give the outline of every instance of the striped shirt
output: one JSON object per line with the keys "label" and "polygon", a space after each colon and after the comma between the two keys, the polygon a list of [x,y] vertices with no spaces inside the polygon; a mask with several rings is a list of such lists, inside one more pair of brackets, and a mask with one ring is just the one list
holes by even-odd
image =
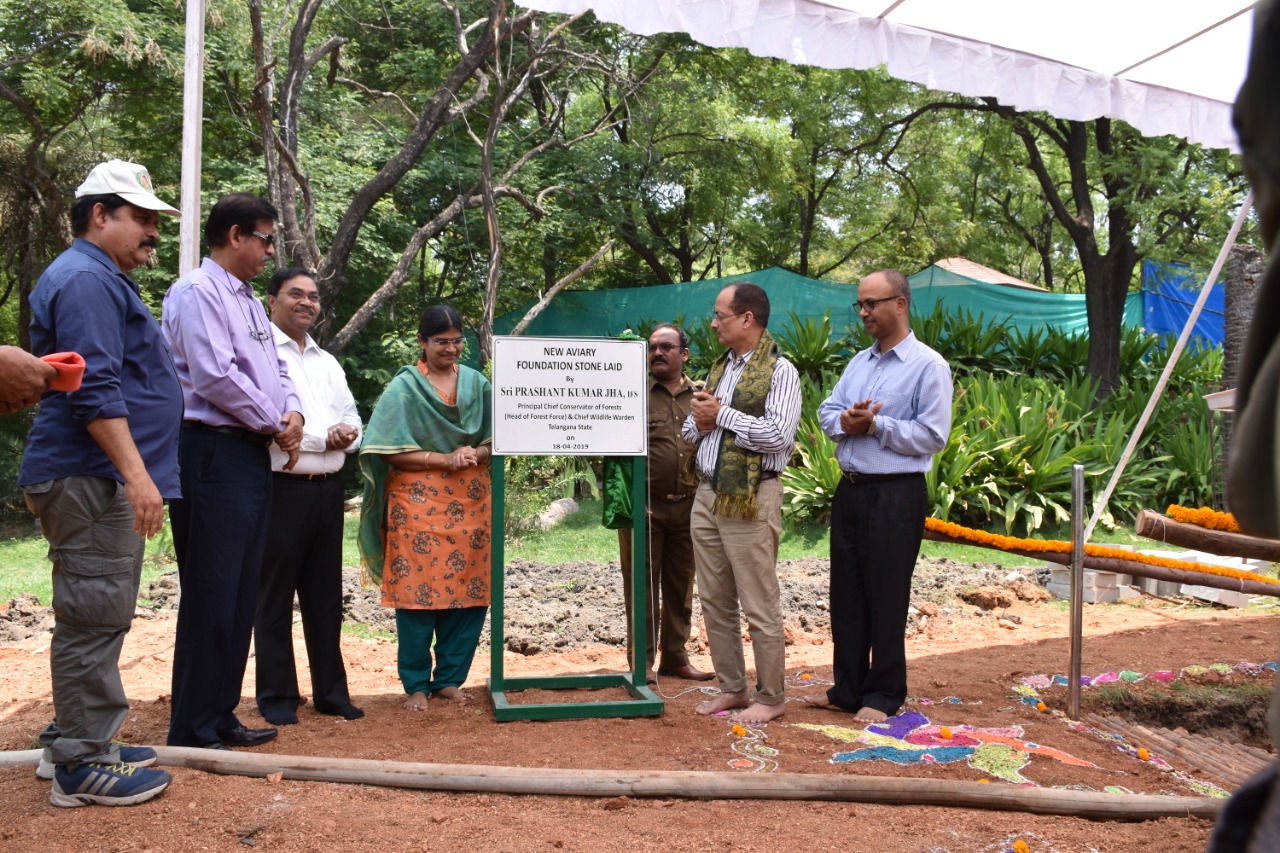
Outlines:
{"label": "striped shirt", "polygon": [[724,431],[735,432],[738,448],[762,454],[762,470],[780,473],[786,468],[791,456],[800,415],[801,397],[798,372],[790,362],[781,357],[777,359],[769,391],[766,396],[764,415],[754,418],[732,407],[733,393],[747,363],[755,351],[755,349],[740,357],[731,353],[718,386],[712,391],[722,404],[716,418],[716,426],[709,431],[699,431],[691,413],[684,421],[682,436],[692,444],[697,444],[696,469],[702,476],[711,477],[715,471],[718,451]]}
{"label": "striped shirt", "polygon": [[[950,435],[953,391],[950,369],[943,358],[910,333],[888,352],[881,353],[878,343],[854,355],[829,397],[819,407],[819,421],[824,432],[837,443],[836,458],[843,471],[867,474],[925,473],[931,466],[932,456],[945,447]],[[840,414],[854,404],[867,399],[884,404],[875,417],[876,435],[846,435],[840,427]]]}

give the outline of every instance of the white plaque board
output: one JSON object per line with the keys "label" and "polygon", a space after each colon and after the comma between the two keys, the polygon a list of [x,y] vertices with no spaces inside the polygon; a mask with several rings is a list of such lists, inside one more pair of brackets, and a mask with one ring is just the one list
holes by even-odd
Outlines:
{"label": "white plaque board", "polygon": [[497,455],[596,455],[631,456],[648,455],[647,402],[648,393],[647,344],[642,340],[497,336],[493,338],[493,450]]}

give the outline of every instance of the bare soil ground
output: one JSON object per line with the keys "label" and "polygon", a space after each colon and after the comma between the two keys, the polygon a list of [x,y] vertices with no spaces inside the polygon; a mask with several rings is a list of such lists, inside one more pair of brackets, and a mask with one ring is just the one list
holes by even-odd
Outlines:
{"label": "bare soil ground", "polygon": [[[489,672],[489,649],[481,648],[469,681],[470,704],[434,700],[424,713],[403,711],[393,638],[346,636],[344,650],[354,700],[368,715],[351,723],[301,709],[299,721],[258,753],[544,768],[765,772],[906,777],[1126,791],[1191,796],[1218,780],[1171,760],[1172,770],[1138,759],[1104,732],[1072,728],[1053,712],[1064,706],[1065,690],[1043,689],[1044,712],[1013,691],[1029,676],[1065,673],[1068,665],[1067,610],[1062,603],[1032,602],[1037,588],[990,566],[921,561],[908,640],[912,698],[906,709],[954,731],[1012,733],[1028,751],[1007,751],[1002,761],[912,762],[834,760],[860,747],[851,717],[808,707],[797,698],[823,689],[830,676],[829,622],[825,609],[825,561],[806,560],[781,567],[788,627],[789,700],[786,715],[759,731],[736,734],[732,718],[696,717],[692,707],[715,687],[663,678],[657,687],[667,702],[661,717],[496,723],[483,684]],[[1166,851],[1202,851],[1212,828],[1206,821],[1182,818],[1129,824],[1011,812],[827,802],[544,797],[422,791],[216,775],[177,767],[173,788],[151,803],[129,808],[57,809],[48,804],[49,785],[26,768],[0,769],[0,850],[198,850],[363,851],[467,849],[512,851],[657,849],[680,850],[1006,851],[1020,838],[1034,851],[1126,851],[1155,844]],[[579,563],[552,567],[521,563],[508,568],[505,670],[509,676],[623,670],[624,629],[616,565]],[[1273,661],[1278,647],[1275,615],[1140,600],[1085,609],[1084,673],[1180,671],[1187,666]],[[163,743],[167,726],[173,616],[170,596],[159,588],[146,595],[162,607],[135,620],[121,664],[133,708],[120,736],[131,743]],[[31,634],[0,646],[0,751],[27,750],[52,713],[48,679],[48,635],[38,625],[11,632]],[[386,626],[353,583],[347,594],[353,621]],[[239,713],[247,725],[263,725],[252,701],[252,658]],[[20,605],[0,621],[15,626],[42,618],[38,607]],[[1245,668],[1227,679],[1269,686],[1274,674]],[[691,645],[695,665],[711,668],[700,633]],[[972,590],[983,586],[1010,592],[973,597]],[[299,626],[295,634],[299,661],[306,661]],[[1216,734],[1235,738],[1237,720]]]}

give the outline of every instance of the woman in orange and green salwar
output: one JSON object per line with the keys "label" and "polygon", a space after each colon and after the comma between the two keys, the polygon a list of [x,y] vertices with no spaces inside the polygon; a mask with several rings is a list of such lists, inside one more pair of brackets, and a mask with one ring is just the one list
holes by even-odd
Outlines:
{"label": "woman in orange and green salwar", "polygon": [[399,674],[407,696],[404,708],[424,711],[431,696],[464,701],[468,697],[461,689],[469,673],[490,602],[491,460],[491,384],[481,373],[458,363],[464,342],[461,318],[451,306],[439,305],[428,308],[421,318],[418,337],[422,360],[399,370],[373,409],[359,457],[364,486],[358,545],[368,577],[381,586],[383,606],[396,608]]}

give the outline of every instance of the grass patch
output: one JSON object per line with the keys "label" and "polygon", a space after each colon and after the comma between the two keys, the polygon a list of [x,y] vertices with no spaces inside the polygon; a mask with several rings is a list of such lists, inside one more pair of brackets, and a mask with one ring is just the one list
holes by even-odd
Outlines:
{"label": "grass patch", "polygon": [[1240,742],[1260,748],[1269,748],[1270,742],[1267,719],[1272,686],[1269,682],[1242,680],[1223,683],[1203,683],[1184,678],[1169,684],[1110,684],[1094,686],[1081,695],[1085,710],[1104,715],[1119,716],[1142,725],[1173,729],[1181,727],[1192,733],[1200,733],[1223,740]]}
{"label": "grass patch", "polygon": [[341,631],[342,634],[365,639],[385,639],[393,642],[397,640],[397,635],[393,632],[375,629],[362,623],[344,622]]}

